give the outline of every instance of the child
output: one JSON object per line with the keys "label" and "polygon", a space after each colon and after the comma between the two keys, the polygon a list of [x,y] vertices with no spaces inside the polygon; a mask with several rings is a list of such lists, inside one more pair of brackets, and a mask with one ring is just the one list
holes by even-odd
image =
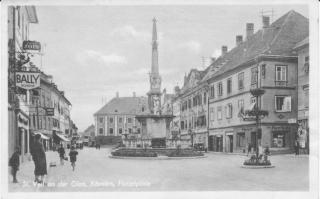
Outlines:
{"label": "child", "polygon": [[76,151],[74,146],[72,146],[70,152],[69,153],[71,165],[73,169],[74,172],[75,167],[76,157],[78,154],[78,152]]}
{"label": "child", "polygon": [[11,166],[11,171],[13,178],[13,183],[18,183],[16,176],[17,172],[19,169],[20,162],[19,158],[20,154],[20,149],[17,147],[15,150],[15,151],[11,157],[9,161],[9,166]]}

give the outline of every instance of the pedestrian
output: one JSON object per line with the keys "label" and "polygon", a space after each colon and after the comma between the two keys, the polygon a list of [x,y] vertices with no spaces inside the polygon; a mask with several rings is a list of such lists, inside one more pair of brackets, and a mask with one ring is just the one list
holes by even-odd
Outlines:
{"label": "pedestrian", "polygon": [[62,143],[58,149],[58,151],[60,159],[60,164],[63,165],[64,165],[65,151],[65,150],[63,146],[63,145]]}
{"label": "pedestrian", "polygon": [[76,151],[74,146],[72,146],[70,152],[69,153],[71,165],[73,169],[74,172],[75,167],[76,157],[78,154],[78,152]]}
{"label": "pedestrian", "polygon": [[32,156],[35,166],[34,175],[35,173],[35,182],[38,183],[44,183],[44,176],[47,175],[47,169],[46,156],[43,145],[42,144],[40,138],[41,140],[41,136],[42,135],[38,134],[36,135],[35,136],[35,141],[31,152]]}
{"label": "pedestrian", "polygon": [[296,156],[299,155],[299,151],[300,145],[299,147],[299,142],[297,139],[295,142],[295,154]]}
{"label": "pedestrian", "polygon": [[20,148],[18,147],[16,147],[15,151],[11,157],[9,161],[9,166],[11,166],[11,173],[13,177],[13,183],[18,183],[16,176],[17,172],[19,169],[20,162],[19,158],[20,154]]}

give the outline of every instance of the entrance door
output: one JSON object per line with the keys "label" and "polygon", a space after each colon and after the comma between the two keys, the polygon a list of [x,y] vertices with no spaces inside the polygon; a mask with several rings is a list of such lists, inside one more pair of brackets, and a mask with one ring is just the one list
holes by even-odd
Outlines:
{"label": "entrance door", "polygon": [[229,152],[231,152],[232,154],[233,150],[233,135],[228,135],[229,139]]}
{"label": "entrance door", "polygon": [[213,151],[214,147],[213,148],[214,144],[214,136],[209,136],[208,145],[208,147],[209,151]]}

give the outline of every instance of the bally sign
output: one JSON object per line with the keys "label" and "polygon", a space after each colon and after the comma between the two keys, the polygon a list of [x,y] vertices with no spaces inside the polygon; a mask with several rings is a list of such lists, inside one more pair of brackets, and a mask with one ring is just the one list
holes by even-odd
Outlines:
{"label": "bally sign", "polygon": [[33,89],[39,87],[40,87],[40,75],[39,73],[31,72],[17,72],[16,75],[15,79],[16,83],[16,86],[21,88],[29,90],[29,89]]}

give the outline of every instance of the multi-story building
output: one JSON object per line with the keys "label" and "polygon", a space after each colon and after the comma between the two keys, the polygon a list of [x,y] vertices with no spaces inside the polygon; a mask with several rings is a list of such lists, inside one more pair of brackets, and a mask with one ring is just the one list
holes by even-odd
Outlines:
{"label": "multi-story building", "polygon": [[[66,137],[70,136],[71,129],[70,114],[71,104],[69,100],[65,97],[64,92],[59,90],[52,80],[52,76],[48,75],[41,71],[40,72],[40,76],[41,80],[39,89],[33,89],[30,94],[30,99],[31,103],[30,108],[30,133],[39,133],[42,135],[44,142],[44,146],[46,149],[50,149],[61,141],[70,141]],[[47,115],[47,109],[53,108],[53,115]]]}
{"label": "multi-story building", "polygon": [[9,6],[8,9],[8,80],[8,122],[8,151],[10,156],[13,153],[15,148],[18,147],[21,149],[21,162],[27,159],[29,155],[30,149],[29,118],[29,102],[27,97],[28,93],[27,91],[16,87],[15,80],[15,72],[28,70],[30,58],[26,53],[26,50],[23,49],[23,42],[29,40],[29,27],[31,23],[38,24],[38,19],[35,7],[33,6]]}
{"label": "multi-story building", "polygon": [[207,122],[208,116],[207,112],[208,106],[208,88],[206,82],[200,82],[208,70],[200,71],[196,69],[192,69],[188,75],[184,79],[184,84],[180,92],[179,96],[181,105],[180,120],[180,126],[181,132],[180,136],[182,144],[189,143],[193,146],[196,144],[202,144],[207,148],[207,139],[208,135]]}
{"label": "multi-story building", "polygon": [[297,43],[295,47],[294,46],[294,50],[298,55],[298,87],[297,85],[298,93],[298,120],[299,128],[297,137],[298,137],[300,143],[300,147],[306,149],[306,152],[309,152],[309,37],[308,37]]}
{"label": "multi-story building", "polygon": [[91,125],[86,129],[84,131],[82,134],[83,144],[86,146],[90,146],[94,145],[93,140],[94,142],[95,132],[95,127],[93,124]]}
{"label": "multi-story building", "polygon": [[[209,71],[202,80],[208,83],[210,87],[209,104],[209,137],[208,142],[209,150],[215,151],[234,152],[243,152],[249,143],[255,148],[256,142],[275,151],[284,151],[288,152],[293,148],[297,127],[296,120],[298,113],[297,107],[298,101],[298,94],[297,90],[298,82],[297,76],[298,64],[298,57],[292,53],[292,49],[297,42],[308,36],[308,19],[293,10],[278,19],[270,25],[269,22],[269,17],[263,16],[263,28],[255,33],[254,32],[252,23],[247,24],[247,37],[245,41],[242,41],[241,37],[237,37],[237,46],[230,51],[223,54],[211,65]],[[267,110],[269,115],[261,119],[260,125],[261,133],[257,133],[256,123],[249,117],[245,114],[245,110],[251,110],[255,105],[263,110]],[[258,88],[265,90],[265,94],[260,97],[257,101],[251,94],[249,89]],[[218,68],[216,72],[210,72]]]}
{"label": "multi-story building", "polygon": [[132,97],[119,97],[119,94],[117,93],[116,97],[111,100],[104,106],[98,111],[94,114],[95,126],[95,130],[96,142],[103,142],[100,144],[105,144],[114,141],[109,141],[118,136],[117,142],[121,140],[119,138],[125,139],[132,137],[138,137],[141,133],[141,125],[135,117],[138,114],[147,112],[148,106],[148,101],[146,97],[136,97],[135,95]]}

